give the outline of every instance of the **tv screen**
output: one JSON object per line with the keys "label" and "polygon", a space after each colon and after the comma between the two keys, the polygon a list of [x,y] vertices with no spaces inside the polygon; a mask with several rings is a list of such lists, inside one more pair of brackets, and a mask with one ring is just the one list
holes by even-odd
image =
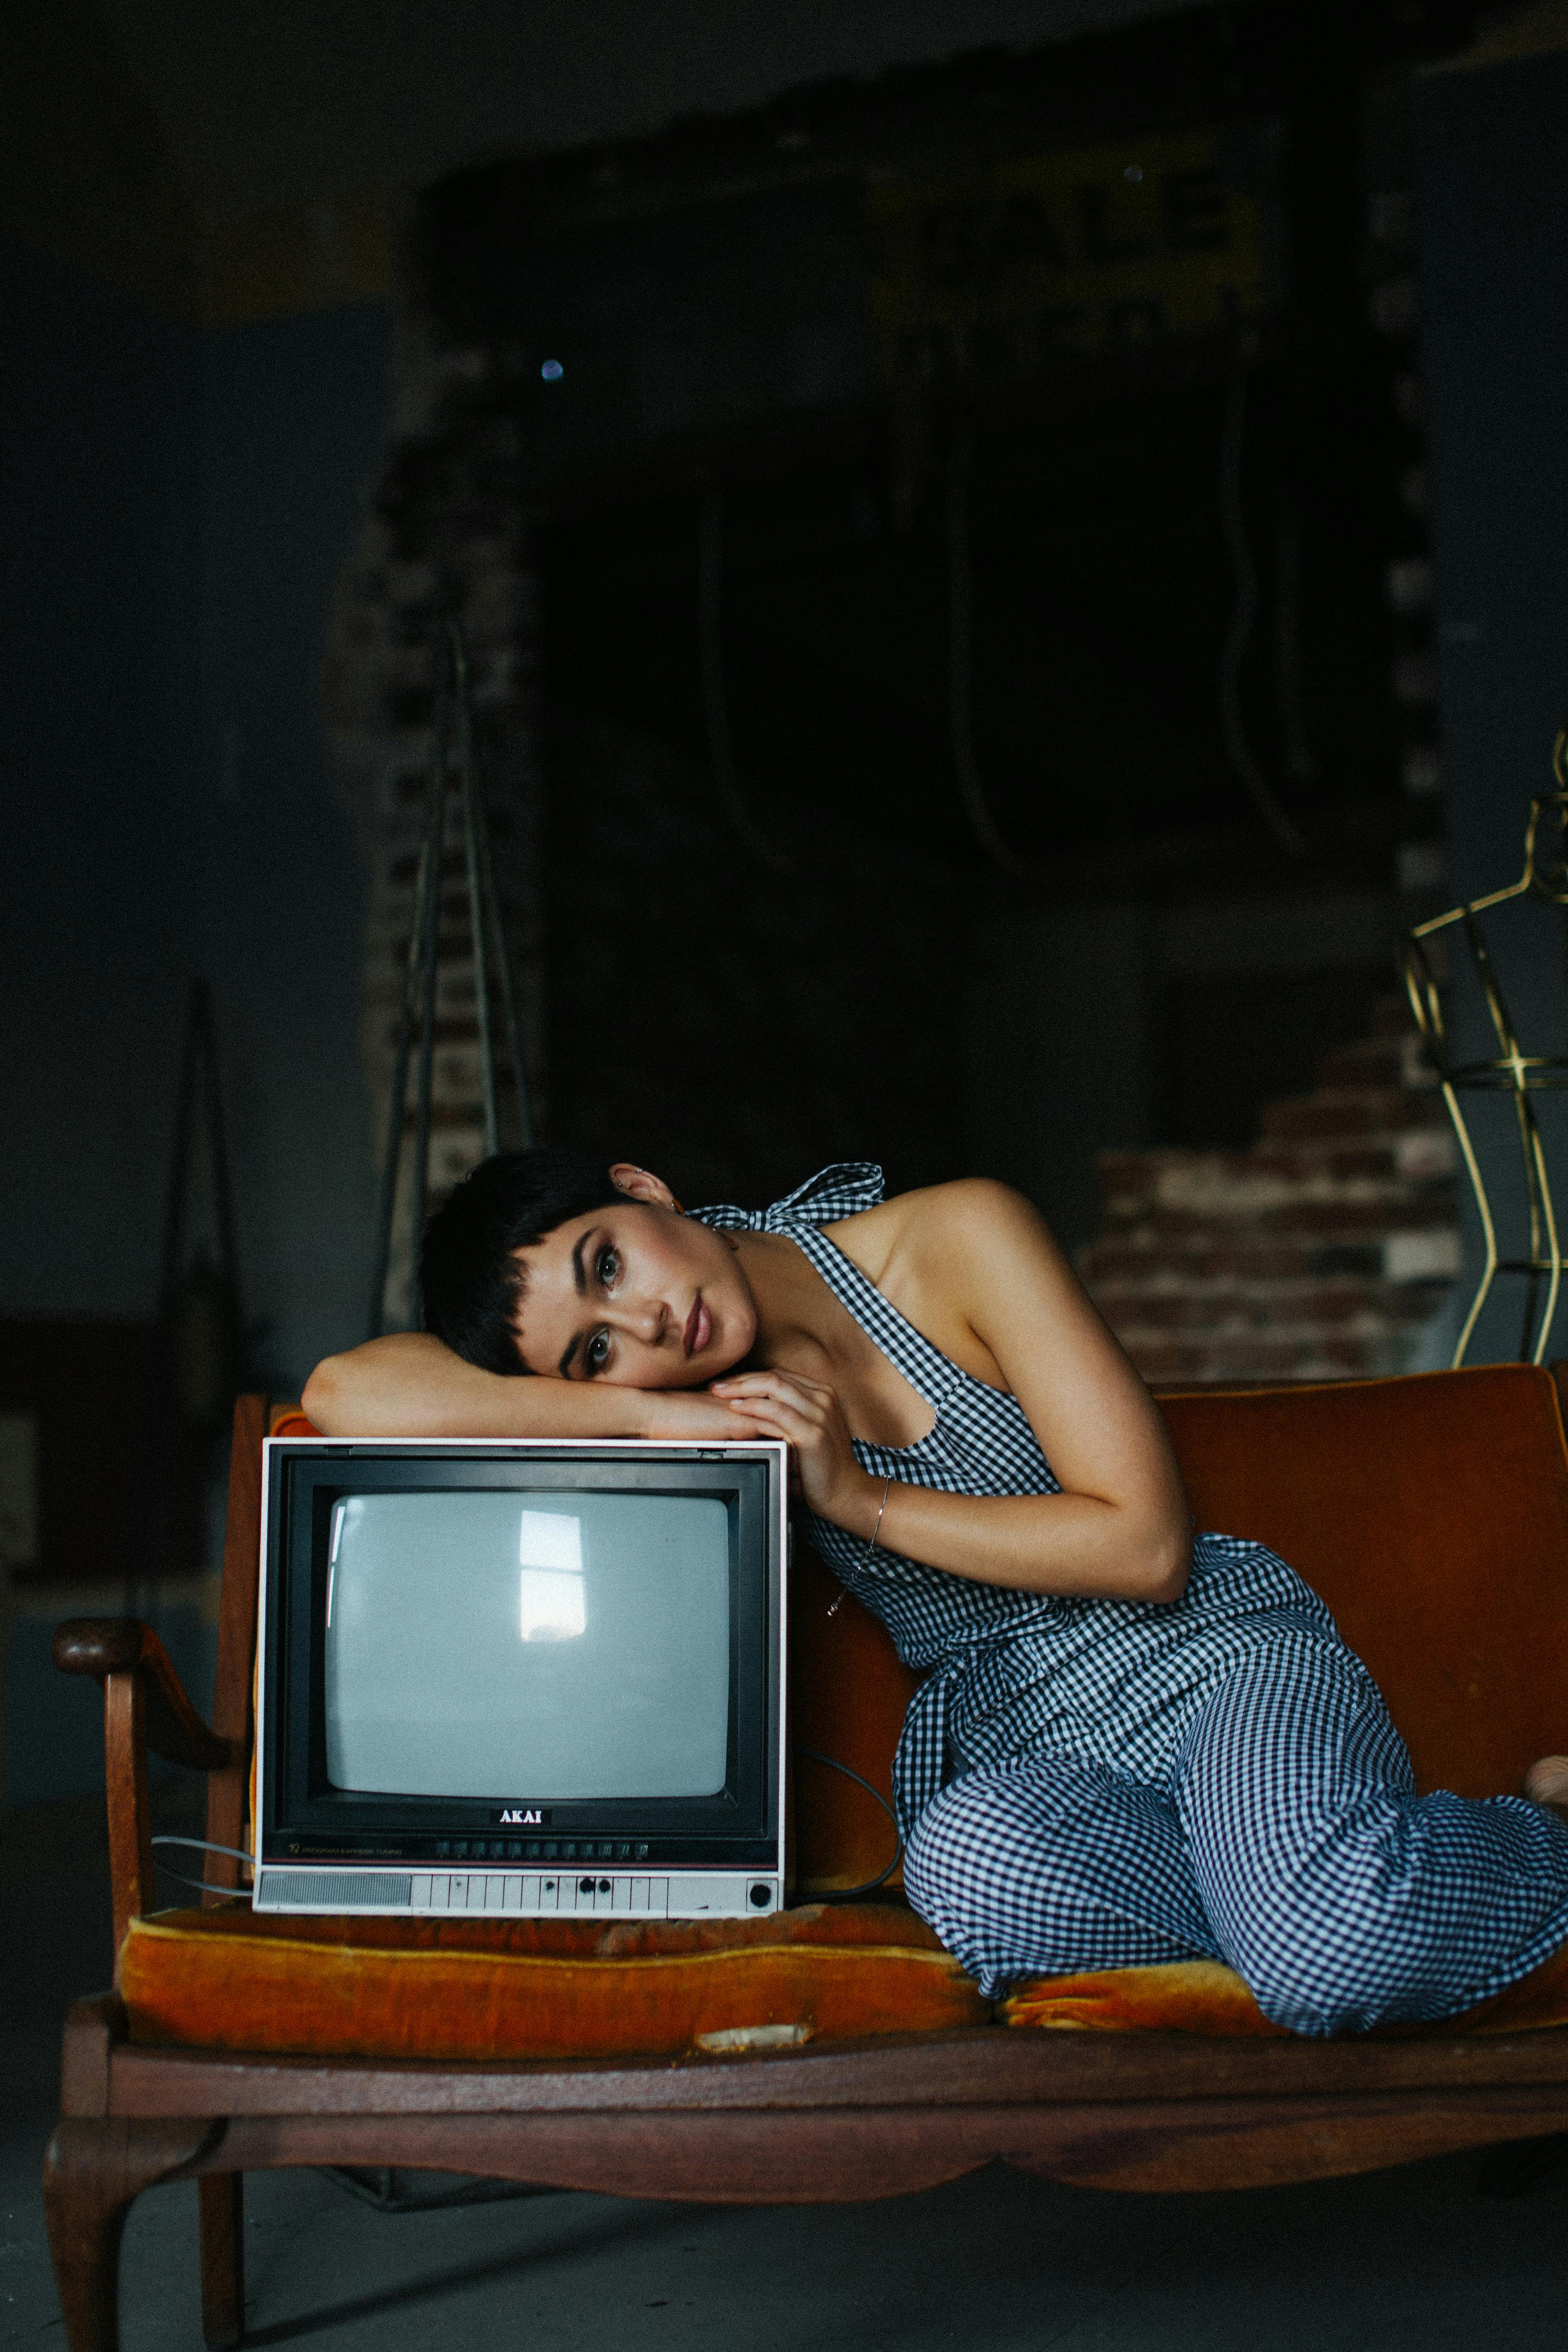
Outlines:
{"label": "tv screen", "polygon": [[343,1791],[483,1799],[518,1793],[551,1801],[711,1796],[724,1787],[729,1750],[731,1664],[729,1517],[717,1496],[650,1493],[418,1490],[342,1494],[331,1507],[323,1662],[327,1780]]}

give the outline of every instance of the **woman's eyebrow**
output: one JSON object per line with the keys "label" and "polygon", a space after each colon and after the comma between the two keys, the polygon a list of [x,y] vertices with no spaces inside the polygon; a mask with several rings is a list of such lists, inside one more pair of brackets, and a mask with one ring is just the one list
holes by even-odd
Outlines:
{"label": "woman's eyebrow", "polygon": [[[579,1297],[586,1297],[587,1278],[583,1261],[584,1250],[595,1229],[588,1228],[580,1234],[571,1252],[574,1285]],[[559,1377],[570,1377],[570,1368],[577,1351],[580,1335],[574,1334],[563,1352],[558,1366]]]}

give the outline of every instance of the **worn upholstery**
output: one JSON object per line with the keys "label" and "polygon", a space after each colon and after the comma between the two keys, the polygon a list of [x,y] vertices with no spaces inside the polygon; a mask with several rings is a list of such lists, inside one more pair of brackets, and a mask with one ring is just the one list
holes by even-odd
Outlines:
{"label": "worn upholstery", "polygon": [[[1290,2038],[1289,2030],[1268,2021],[1240,1977],[1219,1962],[1196,1959],[1033,1980],[996,2005],[998,2021],[1009,2027],[1112,2031],[1175,2031],[1215,2036]],[[1482,2032],[1512,2032],[1568,2023],[1568,1947],[1519,1983],[1476,2007],[1435,2025],[1382,2027],[1372,2038],[1382,2039]]]}
{"label": "worn upholstery", "polygon": [[900,1905],[805,1906],[762,1920],[664,1922],[381,1920],[254,1916],[244,1904],[172,1912],[133,1921],[120,1957],[119,1984],[134,2041],[264,2052],[477,2062],[595,2054],[649,2056],[968,2027],[987,2023],[991,2007],[924,1924]]}
{"label": "worn upholstery", "polygon": [[[245,1908],[171,1912],[132,1925],[119,1975],[136,2039],[219,2047],[456,2059],[674,2053],[983,2024],[994,2012],[928,1930],[896,1901],[813,1905],[810,1895],[854,1887],[877,1875],[891,1852],[888,1818],[855,1784],[802,1754],[809,1747],[838,1758],[890,1796],[889,1762],[912,1684],[879,1622],[839,1588],[810,1553],[797,1548],[790,1630],[796,1909],[772,1919],[721,1924],[253,1919]],[[1568,1747],[1568,1457],[1555,1383],[1544,1370],[1508,1366],[1314,1388],[1173,1395],[1162,1400],[1199,1526],[1263,1539],[1288,1559],[1329,1603],[1346,1638],[1371,1667],[1410,1747],[1419,1784],[1479,1796],[1516,1790],[1531,1759]],[[994,2014],[1015,2027],[1274,2034],[1239,1979],[1215,1962],[1195,1962],[1047,1979],[1019,1987]],[[1568,1953],[1448,2028],[1501,2032],[1568,2022]],[[273,1416],[280,1433],[310,1433],[298,1412]]]}

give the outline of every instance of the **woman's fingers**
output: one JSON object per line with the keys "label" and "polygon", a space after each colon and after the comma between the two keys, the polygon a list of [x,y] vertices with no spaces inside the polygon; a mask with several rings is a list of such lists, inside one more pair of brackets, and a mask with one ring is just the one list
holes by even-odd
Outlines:
{"label": "woman's fingers", "polygon": [[747,1395],[808,1395],[825,1401],[834,1401],[835,1391],[826,1384],[811,1381],[803,1375],[778,1370],[766,1370],[736,1376],[712,1382],[712,1393],[734,1402]]}
{"label": "woman's fingers", "polygon": [[732,1411],[752,1419],[768,1418],[785,1421],[792,1437],[812,1432],[826,1433],[833,1423],[833,1400],[794,1391],[786,1385],[725,1396],[721,1402]]}
{"label": "woman's fingers", "polygon": [[765,1398],[737,1402],[733,1408],[736,1414],[774,1434],[784,1437],[794,1444],[808,1441],[815,1434],[819,1433],[823,1425],[786,1402]]}

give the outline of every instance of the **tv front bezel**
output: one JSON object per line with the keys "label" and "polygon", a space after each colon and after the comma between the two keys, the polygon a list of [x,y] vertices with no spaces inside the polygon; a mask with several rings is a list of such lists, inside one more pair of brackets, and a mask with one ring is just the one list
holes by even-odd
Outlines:
{"label": "tv front bezel", "polygon": [[[258,1864],[379,1863],[387,1866],[437,1866],[458,1847],[515,1869],[608,1844],[652,1871],[780,1871],[784,1863],[784,1618],[787,1553],[787,1448],[764,1439],[724,1445],[642,1440],[279,1438],[268,1439],[263,1450],[254,1843]],[[732,1496],[730,1746],[724,1789],[710,1797],[561,1800],[518,1789],[475,1799],[327,1790],[322,1706],[326,1559],[332,1503],[344,1493],[416,1488],[421,1471],[449,1490],[503,1486],[644,1490],[661,1484],[685,1494]],[[303,1709],[291,1703],[302,1676],[307,1692]],[[510,1467],[530,1477],[496,1477]]]}

